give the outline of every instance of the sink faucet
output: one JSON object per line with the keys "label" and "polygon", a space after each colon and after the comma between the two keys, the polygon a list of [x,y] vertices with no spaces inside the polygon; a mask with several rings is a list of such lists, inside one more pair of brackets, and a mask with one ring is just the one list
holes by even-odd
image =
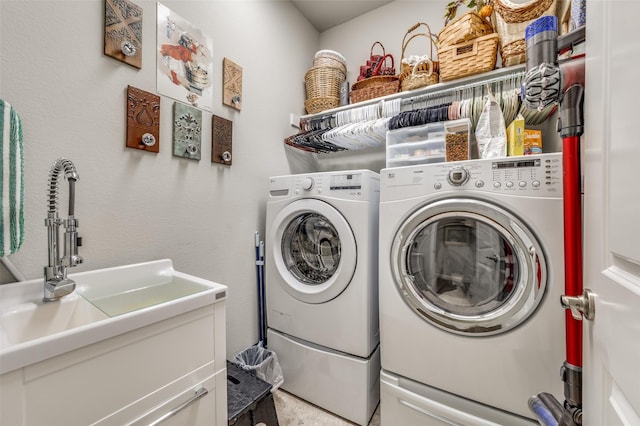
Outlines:
{"label": "sink faucet", "polygon": [[[78,220],[74,218],[75,196],[75,183],[79,178],[74,165],[69,159],[59,158],[53,164],[49,173],[48,196],[48,210],[44,225],[48,227],[48,266],[44,266],[44,302],[53,302],[74,291],[76,283],[67,277],[67,268],[83,263],[83,258],[78,255],[78,248],[81,244],[81,239],[77,234]],[[62,172],[69,183],[69,198],[68,217],[65,221],[58,216],[58,183],[59,177]],[[65,254],[60,258],[59,239],[59,231],[60,225],[64,225],[65,229],[63,250]]]}

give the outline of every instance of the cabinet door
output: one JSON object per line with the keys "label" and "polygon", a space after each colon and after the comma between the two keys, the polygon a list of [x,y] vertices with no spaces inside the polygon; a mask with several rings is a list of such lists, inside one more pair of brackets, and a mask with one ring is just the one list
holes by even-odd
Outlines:
{"label": "cabinet door", "polygon": [[[121,426],[154,409],[165,401],[188,390],[220,371],[218,365],[226,365],[226,359],[214,360],[217,342],[214,306],[207,306],[80,349],[24,368],[24,425],[84,425]],[[69,401],[73,401],[73,410],[61,410]]]}

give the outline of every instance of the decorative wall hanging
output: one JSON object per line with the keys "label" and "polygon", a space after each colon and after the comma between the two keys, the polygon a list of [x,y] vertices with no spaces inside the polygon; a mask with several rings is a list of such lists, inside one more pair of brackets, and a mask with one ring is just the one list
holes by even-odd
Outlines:
{"label": "decorative wall hanging", "polygon": [[213,96],[212,81],[213,75],[212,48],[213,44],[211,38],[205,35],[198,29],[163,5],[158,2],[157,9],[157,44],[158,48],[157,73],[157,91],[161,94],[204,110],[212,111],[213,103]]}
{"label": "decorative wall hanging", "polygon": [[142,16],[143,12],[142,8],[127,0],[105,0],[104,53],[109,56],[140,69],[142,65]]}
{"label": "decorative wall hanging", "polygon": [[160,101],[160,97],[154,94],[129,86],[127,89],[127,136],[126,147],[133,148],[158,153],[160,141],[159,136]]}
{"label": "decorative wall hanging", "polygon": [[242,67],[241,67],[230,60],[224,57],[223,62],[223,104],[241,111],[242,103]]}
{"label": "decorative wall hanging", "polygon": [[215,115],[212,115],[212,150],[211,161],[217,163],[228,165],[232,165],[232,121],[223,118]]}
{"label": "decorative wall hanging", "polygon": [[202,111],[192,107],[176,102],[175,101],[173,115],[173,155],[190,159],[201,160],[201,143],[202,121]]}

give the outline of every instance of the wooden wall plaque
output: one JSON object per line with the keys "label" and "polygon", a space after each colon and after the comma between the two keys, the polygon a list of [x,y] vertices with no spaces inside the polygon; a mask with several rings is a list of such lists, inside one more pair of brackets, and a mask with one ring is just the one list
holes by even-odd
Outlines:
{"label": "wooden wall plaque", "polygon": [[127,87],[127,135],[126,146],[130,148],[134,148],[157,153],[160,145],[159,132],[160,110],[160,96],[130,86]]}
{"label": "wooden wall plaque", "polygon": [[127,0],[105,0],[104,53],[109,56],[140,69],[142,65],[142,8]]}
{"label": "wooden wall plaque", "polygon": [[217,163],[228,165],[232,165],[232,121],[213,115],[212,118],[212,148],[211,161]]}
{"label": "wooden wall plaque", "polygon": [[242,104],[242,67],[241,67],[230,60],[224,57],[223,62],[223,104],[238,110],[241,110]]}

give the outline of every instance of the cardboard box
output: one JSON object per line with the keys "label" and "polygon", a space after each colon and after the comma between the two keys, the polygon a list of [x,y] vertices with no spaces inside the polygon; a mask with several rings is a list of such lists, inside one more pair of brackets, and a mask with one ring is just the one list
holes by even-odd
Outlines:
{"label": "cardboard box", "polygon": [[542,132],[539,130],[528,129],[524,129],[524,155],[542,154]]}
{"label": "cardboard box", "polygon": [[507,156],[519,156],[524,155],[524,128],[525,122],[523,116],[519,114],[509,125],[506,130],[507,134]]}

